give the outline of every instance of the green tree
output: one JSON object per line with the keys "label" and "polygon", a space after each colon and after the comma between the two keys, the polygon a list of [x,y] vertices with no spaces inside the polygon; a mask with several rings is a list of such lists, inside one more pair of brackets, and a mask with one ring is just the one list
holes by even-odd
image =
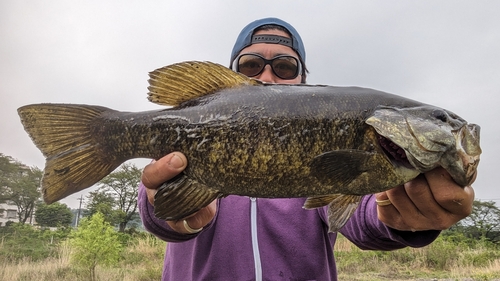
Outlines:
{"label": "green tree", "polygon": [[115,205],[115,200],[112,195],[102,191],[97,190],[97,191],[88,192],[90,193],[86,197],[86,209],[83,214],[85,217],[89,217],[97,213],[100,213],[104,215],[106,221],[113,225],[117,224],[117,221],[115,213],[113,209]]}
{"label": "green tree", "polygon": [[475,200],[473,203],[473,209],[471,215],[464,219],[460,221],[452,227],[452,230],[460,231],[469,237],[478,239],[481,238],[487,238],[491,240],[498,240],[498,237],[492,237],[499,234],[500,228],[500,208],[495,205],[494,201],[483,201]]}
{"label": "green tree", "polygon": [[41,170],[36,167],[28,167],[11,157],[0,154],[0,168],[2,172],[0,178],[0,202],[7,202],[16,205],[18,218],[20,223],[25,223],[28,219],[32,217],[36,202],[40,199],[41,196],[39,188],[41,179],[43,174]]}
{"label": "green tree", "polygon": [[20,172],[20,170],[23,166],[21,163],[9,156],[3,155],[5,154],[0,153],[0,203],[6,202],[8,200],[8,196],[10,191],[10,187]]}
{"label": "green tree", "polygon": [[111,266],[117,263],[123,248],[119,240],[118,234],[109,223],[104,220],[104,215],[100,213],[96,213],[92,217],[83,219],[78,229],[74,232],[72,234],[69,242],[73,250],[71,258],[72,262],[89,270],[91,280],[96,280],[96,275],[95,271],[97,265]]}
{"label": "green tree", "polygon": [[21,164],[12,158],[12,157],[4,155],[5,154],[0,153],[0,195],[4,193],[5,192],[5,188],[10,185],[12,177],[18,170],[20,165]]}
{"label": "green tree", "polygon": [[119,228],[120,233],[126,230],[127,224],[133,220],[137,214],[137,207],[138,185],[140,181],[141,174],[141,170],[132,164],[125,163],[118,169],[101,180],[99,184],[100,186],[99,190],[111,195],[115,199],[114,212],[114,217],[117,221]]}
{"label": "green tree", "polygon": [[38,204],[35,213],[35,219],[37,223],[41,226],[51,227],[68,226],[72,224],[73,215],[70,209],[66,204],[62,204],[58,202],[56,202],[49,205],[42,203]]}
{"label": "green tree", "polygon": [[9,200],[17,206],[19,222],[24,223],[33,215],[34,210],[36,203],[40,200],[41,196],[40,188],[40,184],[43,173],[41,170],[36,167],[32,167],[27,170],[22,175],[11,188],[11,194]]}

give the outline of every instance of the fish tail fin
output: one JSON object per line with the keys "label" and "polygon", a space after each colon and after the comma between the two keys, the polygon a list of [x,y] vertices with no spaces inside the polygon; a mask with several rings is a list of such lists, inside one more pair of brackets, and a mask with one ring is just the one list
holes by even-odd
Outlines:
{"label": "fish tail fin", "polygon": [[262,83],[257,80],[249,78],[242,74],[235,72],[228,68],[219,64],[209,62],[189,61],[170,65],[155,70],[149,73],[150,79],[149,78],[148,98],[151,102],[163,105],[177,106],[183,102],[199,97],[210,94],[223,89],[235,87],[243,85],[261,85]]}
{"label": "fish tail fin", "polygon": [[46,159],[44,173],[41,185],[44,201],[49,204],[91,186],[103,178],[121,164],[100,155],[92,136],[92,123],[105,112],[114,111],[105,107],[86,105],[54,104],[35,104],[24,106],[18,109],[22,124],[35,144],[42,152]]}

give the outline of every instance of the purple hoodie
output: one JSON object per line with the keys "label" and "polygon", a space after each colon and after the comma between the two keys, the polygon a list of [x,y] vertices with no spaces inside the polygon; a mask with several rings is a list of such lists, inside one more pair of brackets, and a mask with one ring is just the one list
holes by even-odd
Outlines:
{"label": "purple hoodie", "polygon": [[[148,203],[144,185],[140,184],[138,201],[141,218],[146,229],[161,239],[169,242],[166,251],[162,280],[337,280],[336,267],[332,249],[336,239],[336,233],[328,233],[326,208],[307,210],[302,208],[306,198],[280,199],[251,198],[239,196],[229,196],[219,200],[217,213],[213,221],[198,234],[180,234],[170,229],[165,222],[154,217],[153,207]],[[405,232],[390,229],[378,220],[374,196],[365,196],[355,214],[340,232],[359,247],[363,249],[392,250],[408,246],[419,247],[429,244],[439,235],[439,231]]]}

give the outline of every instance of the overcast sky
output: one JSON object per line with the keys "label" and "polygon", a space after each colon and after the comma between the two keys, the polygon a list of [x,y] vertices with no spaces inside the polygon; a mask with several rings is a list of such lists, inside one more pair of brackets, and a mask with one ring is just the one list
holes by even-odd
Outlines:
{"label": "overcast sky", "polygon": [[[237,35],[244,26],[255,19],[272,16],[281,18],[292,24],[300,33],[305,43],[310,84],[368,87],[404,96],[451,110],[470,122],[481,125],[481,141],[483,152],[477,181],[474,185],[477,199],[500,201],[500,189],[494,175],[500,172],[500,127],[497,123],[500,99],[500,1],[421,0],[417,1],[386,0],[382,1],[314,1],[138,1],[37,1],[1,0],[0,8],[0,152],[13,157],[25,164],[44,168],[44,158],[25,133],[15,110],[22,105],[42,102],[95,104],[128,111],[138,111],[160,108],[146,100],[148,72],[166,65],[187,60],[207,60],[228,65],[230,52]],[[77,206],[78,193],[63,201],[73,207]],[[147,161],[134,162],[143,166]]]}

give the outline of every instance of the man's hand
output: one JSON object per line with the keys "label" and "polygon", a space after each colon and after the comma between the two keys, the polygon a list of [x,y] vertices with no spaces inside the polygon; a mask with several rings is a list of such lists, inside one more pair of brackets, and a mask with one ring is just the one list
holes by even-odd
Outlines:
{"label": "man's hand", "polygon": [[[144,168],[141,181],[147,189],[146,190],[149,203],[154,205],[154,197],[158,187],[159,187],[165,182],[173,178],[185,169],[187,165],[187,159],[181,152],[174,152],[169,154],[158,160],[151,163]],[[189,226],[193,229],[197,229],[205,226],[214,218],[217,206],[217,200],[214,200],[211,204],[185,219]],[[183,219],[179,221],[167,221],[167,224],[174,230],[180,233],[189,233],[184,226]]]}
{"label": "man's hand", "polygon": [[474,199],[474,190],[470,186],[463,188],[457,185],[444,168],[436,168],[401,186],[396,187],[390,190],[376,194],[376,200],[381,201],[389,199],[392,204],[377,206],[378,217],[383,223],[392,228],[405,231],[434,230],[443,230],[448,228],[471,213]]}

